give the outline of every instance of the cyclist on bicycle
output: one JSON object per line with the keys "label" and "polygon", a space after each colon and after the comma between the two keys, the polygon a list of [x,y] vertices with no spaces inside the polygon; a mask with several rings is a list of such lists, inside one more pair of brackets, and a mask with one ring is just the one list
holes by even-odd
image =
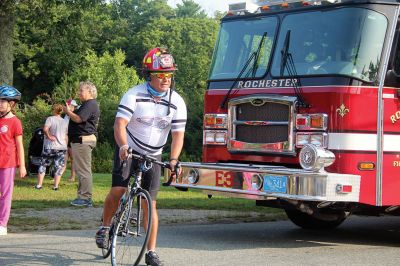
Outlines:
{"label": "cyclist on bicycle", "polygon": [[[115,152],[112,179],[112,187],[105,201],[103,213],[103,224],[96,234],[96,243],[99,248],[106,246],[106,241],[111,220],[118,207],[119,201],[126,190],[129,180],[130,167],[136,167],[136,163],[128,164],[129,171],[123,171],[121,164],[128,156],[128,147],[132,148],[134,152],[149,155],[161,160],[162,147],[166,144],[169,132],[171,131],[172,137],[170,156],[170,164],[173,171],[178,161],[183,145],[187,113],[185,102],[179,94],[173,90],[173,79],[176,69],[174,59],[167,49],[158,47],[150,50],[143,59],[143,73],[147,81],[128,90],[122,98],[118,109],[114,126],[114,135],[117,146]],[[144,173],[142,181],[142,187],[150,192],[152,200],[153,220],[145,258],[146,264],[154,266],[163,265],[155,251],[158,226],[158,217],[156,209],[156,198],[160,185],[161,167],[155,164],[150,170]]]}

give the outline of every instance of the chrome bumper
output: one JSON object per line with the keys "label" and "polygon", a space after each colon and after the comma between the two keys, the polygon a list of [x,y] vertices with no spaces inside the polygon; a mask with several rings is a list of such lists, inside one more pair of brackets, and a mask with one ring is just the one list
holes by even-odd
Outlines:
{"label": "chrome bumper", "polygon": [[[179,188],[198,189],[209,195],[220,195],[232,197],[262,200],[270,200],[279,198],[309,201],[327,201],[358,202],[360,190],[360,176],[356,175],[321,172],[312,172],[300,169],[293,169],[282,167],[263,165],[228,164],[212,163],[208,164],[202,163],[181,163],[182,169],[182,174],[170,185]],[[195,171],[198,171],[198,181],[194,183],[189,181],[189,174]],[[261,177],[261,188],[253,182]]]}

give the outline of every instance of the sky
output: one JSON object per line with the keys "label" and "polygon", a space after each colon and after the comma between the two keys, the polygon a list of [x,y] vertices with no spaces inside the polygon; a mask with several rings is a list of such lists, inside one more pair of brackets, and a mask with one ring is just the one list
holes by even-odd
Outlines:
{"label": "sky", "polygon": [[[213,15],[215,11],[219,11],[224,12],[228,11],[228,5],[232,3],[244,2],[244,0],[194,0],[194,2],[198,3],[202,8],[205,12],[211,16]],[[180,0],[168,0],[168,4],[174,7],[175,7],[177,3],[180,4],[183,2]]]}

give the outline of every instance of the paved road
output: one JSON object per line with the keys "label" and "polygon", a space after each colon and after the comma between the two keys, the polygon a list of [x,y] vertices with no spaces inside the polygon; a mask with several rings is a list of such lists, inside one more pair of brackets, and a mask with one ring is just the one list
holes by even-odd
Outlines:
{"label": "paved road", "polygon": [[[373,218],[369,217],[350,217],[339,229],[328,232],[316,232],[299,229],[288,221],[261,223],[222,224],[206,225],[161,226],[159,237],[158,252],[165,262],[166,266],[209,265],[227,266],[244,265],[390,265],[400,265],[400,217]],[[99,250],[95,247],[93,235],[95,231],[53,231],[47,232],[12,234],[0,238],[0,265],[109,265],[109,260],[103,260],[99,255]]]}

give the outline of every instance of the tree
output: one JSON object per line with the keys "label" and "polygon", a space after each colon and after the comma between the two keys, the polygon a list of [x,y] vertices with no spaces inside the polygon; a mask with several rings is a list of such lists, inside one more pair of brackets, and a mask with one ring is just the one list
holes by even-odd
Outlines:
{"label": "tree", "polygon": [[177,17],[182,17],[182,18],[186,17],[199,18],[206,18],[207,16],[207,14],[202,9],[200,5],[196,3],[192,0],[182,0],[182,4],[177,4],[177,8],[176,11]]}
{"label": "tree", "polygon": [[4,0],[0,2],[0,85],[4,83],[9,84],[13,84],[13,34],[15,19],[14,12],[15,8],[14,1],[8,0]]}
{"label": "tree", "polygon": [[[131,56],[143,52],[136,49],[135,45],[132,45],[132,41],[137,33],[146,28],[148,24],[154,21],[157,21],[162,18],[171,19],[176,16],[174,9],[167,4],[167,0],[111,0],[111,12],[113,20],[118,21],[121,26],[125,29],[122,36],[126,36],[126,42],[119,47],[127,53],[127,65],[139,65],[142,59],[135,56]],[[138,60],[140,61],[133,61]]]}
{"label": "tree", "polygon": [[79,1],[61,0],[57,1],[36,0],[32,1],[19,2],[17,6],[16,28],[15,55],[15,82],[24,89],[24,95],[28,96],[28,99],[32,99],[37,95],[44,92],[50,93],[60,82],[64,74],[68,74],[81,65],[88,50],[94,50],[100,54],[109,49],[115,50],[121,38],[115,37],[116,33],[123,37],[123,31],[119,31],[118,25],[111,18],[109,6],[104,1],[96,0],[85,0]]}

